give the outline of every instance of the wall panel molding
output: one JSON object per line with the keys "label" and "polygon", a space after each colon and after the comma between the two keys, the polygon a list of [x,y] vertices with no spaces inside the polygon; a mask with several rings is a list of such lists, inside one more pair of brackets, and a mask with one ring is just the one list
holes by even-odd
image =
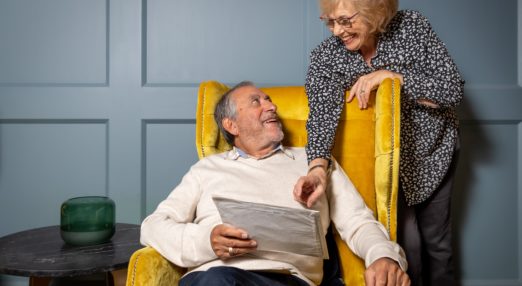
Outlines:
{"label": "wall panel molding", "polygon": [[517,39],[518,49],[517,47],[518,55],[518,85],[522,87],[522,0],[518,0],[518,11],[517,15],[518,27],[517,31],[518,31]]}
{"label": "wall panel molding", "polygon": [[[166,196],[176,184],[165,183],[172,180],[174,174],[170,173],[163,176],[156,177],[156,181],[150,178],[151,169],[155,167],[150,165],[161,166],[156,168],[156,174],[172,167],[172,163],[180,155],[178,151],[185,152],[184,158],[175,163],[175,167],[186,166],[182,162],[187,160],[191,162],[188,166],[197,161],[197,154],[194,146],[192,154],[178,148],[181,146],[194,145],[196,119],[144,119],[141,123],[141,207],[141,219],[143,219],[152,211],[152,207],[157,205],[160,199],[166,198]],[[164,144],[170,146],[161,161],[156,160],[149,164],[149,160],[155,156],[152,154],[156,148],[152,146],[165,146]],[[187,169],[179,169],[173,171],[179,178],[189,170]],[[165,187],[161,189],[153,189],[149,188],[150,184],[164,185]],[[162,139],[157,140],[156,136],[162,136]],[[159,132],[158,129],[165,130],[167,132]],[[151,202],[151,197],[155,198],[155,202]],[[158,192],[162,194],[154,194]],[[156,128],[156,130],[151,129]]]}
{"label": "wall panel molding", "polygon": [[517,176],[518,182],[517,186],[518,194],[518,209],[517,207],[518,215],[518,232],[517,230],[518,238],[518,264],[519,284],[517,285],[522,285],[522,227],[520,223],[522,220],[522,123],[518,123],[518,146],[517,155],[518,153],[517,160],[518,164],[517,165]]}
{"label": "wall panel molding", "polygon": [[5,118],[0,120],[0,140],[2,136],[2,126],[9,125],[79,125],[77,126],[86,125],[99,125],[103,126],[104,130],[104,149],[106,153],[104,167],[106,171],[105,176],[104,195],[109,196],[108,180],[109,176],[108,172],[109,168],[109,164],[108,160],[109,154],[109,120],[107,119],[51,119],[47,118],[33,119],[11,119]]}
{"label": "wall panel molding", "polygon": [[0,86],[41,87],[88,87],[107,86],[109,82],[109,0],[93,0],[89,1],[73,0],[48,0],[44,1],[32,0],[19,1],[15,0],[5,0],[0,3],[0,38],[2,38],[2,47],[0,54]]}
{"label": "wall panel molding", "polygon": [[[143,52],[142,67],[142,85],[146,87],[194,87],[204,80],[217,80],[227,83],[235,83],[246,79],[251,80],[260,85],[290,85],[303,84],[308,52],[300,54],[309,48],[307,42],[310,37],[307,30],[309,19],[302,14],[307,15],[311,1],[288,1],[282,2],[274,0],[258,2],[246,2],[238,0],[228,0],[224,3],[218,3],[209,0],[196,3],[182,0],[175,3],[161,0],[142,0],[142,48]],[[283,20],[288,21],[288,25],[276,25]],[[236,7],[234,12],[224,7]],[[198,18],[201,13],[208,16]],[[247,33],[241,27],[247,27]],[[179,14],[181,10],[185,10],[183,14]]]}
{"label": "wall panel molding", "polygon": [[[59,220],[59,205],[66,199],[74,196],[95,195],[109,195],[108,184],[109,177],[108,166],[108,143],[109,139],[108,121],[104,119],[91,120],[69,119],[1,119],[0,124],[0,192],[2,204],[0,211],[0,235],[37,226],[56,224]],[[18,208],[33,209],[38,212],[38,216],[26,211],[18,212]],[[17,219],[13,220],[9,214],[16,214]]]}

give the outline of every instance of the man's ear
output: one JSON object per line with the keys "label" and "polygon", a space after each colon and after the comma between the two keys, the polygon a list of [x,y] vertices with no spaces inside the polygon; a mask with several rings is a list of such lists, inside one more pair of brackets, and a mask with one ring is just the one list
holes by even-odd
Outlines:
{"label": "man's ear", "polygon": [[231,134],[235,136],[239,135],[238,134],[238,130],[237,125],[232,119],[228,118],[225,118],[222,120],[222,124],[225,130]]}

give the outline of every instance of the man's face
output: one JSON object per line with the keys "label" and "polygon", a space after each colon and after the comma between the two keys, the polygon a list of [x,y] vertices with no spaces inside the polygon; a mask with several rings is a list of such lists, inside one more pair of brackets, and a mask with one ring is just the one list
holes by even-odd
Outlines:
{"label": "man's face", "polygon": [[266,151],[270,151],[281,142],[284,136],[281,123],[278,118],[276,112],[277,108],[272,102],[270,97],[254,86],[245,86],[237,89],[231,96],[236,108],[236,118],[231,120],[229,132],[236,136],[236,146],[252,155],[257,155]]}

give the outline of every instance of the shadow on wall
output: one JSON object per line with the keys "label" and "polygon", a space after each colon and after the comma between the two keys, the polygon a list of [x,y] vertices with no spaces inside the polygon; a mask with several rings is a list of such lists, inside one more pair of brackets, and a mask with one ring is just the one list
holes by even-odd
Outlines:
{"label": "shadow on wall", "polygon": [[491,160],[491,140],[488,139],[486,133],[482,128],[480,124],[475,123],[476,116],[474,116],[472,107],[468,101],[464,100],[459,108],[459,117],[466,119],[460,121],[460,149],[452,199],[452,220],[454,255],[455,272],[457,284],[462,280],[462,250],[460,247],[462,240],[463,227],[471,218],[469,215],[469,202],[472,195],[472,190],[473,182],[477,180],[473,166],[481,165]]}

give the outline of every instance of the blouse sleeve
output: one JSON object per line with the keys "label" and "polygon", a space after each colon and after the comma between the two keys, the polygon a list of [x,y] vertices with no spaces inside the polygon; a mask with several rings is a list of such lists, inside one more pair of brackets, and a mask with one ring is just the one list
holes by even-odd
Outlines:
{"label": "blouse sleeve", "polygon": [[309,114],[306,126],[308,139],[306,147],[307,158],[309,162],[317,158],[330,159],[339,119],[343,108],[344,100],[344,88],[341,80],[342,75],[335,73],[328,63],[325,59],[324,51],[320,46],[311,53],[310,63],[305,83],[305,87],[308,98]]}
{"label": "blouse sleeve", "polygon": [[435,33],[427,19],[418,13],[415,13],[417,21],[413,21],[412,37],[420,40],[421,53],[418,57],[419,61],[414,72],[410,68],[403,72],[404,83],[403,86],[403,93],[414,100],[423,99],[427,99],[437,104],[442,108],[454,108],[462,101],[464,83],[454,62],[444,44]]}

